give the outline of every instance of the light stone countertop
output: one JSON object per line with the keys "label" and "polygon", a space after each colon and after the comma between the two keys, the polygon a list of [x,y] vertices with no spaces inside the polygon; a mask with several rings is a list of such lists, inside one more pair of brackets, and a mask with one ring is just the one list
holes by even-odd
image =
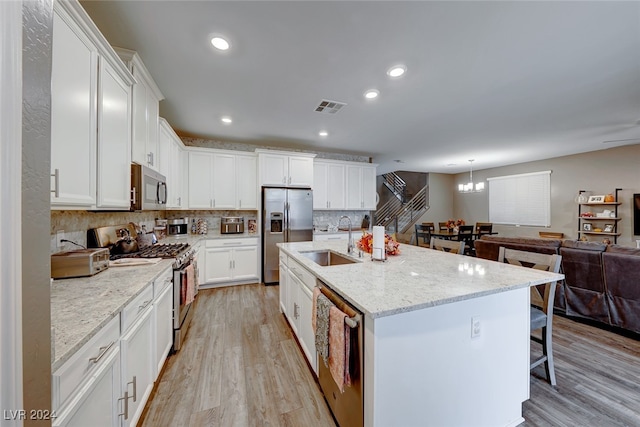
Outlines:
{"label": "light stone countertop", "polygon": [[[122,267],[111,267],[93,276],[87,277],[54,280],[51,289],[52,363],[52,370],[56,370],[114,317],[148,285],[167,269],[172,267],[173,260],[167,259],[153,265]],[[178,236],[168,236],[157,243],[162,244],[186,242],[193,246],[204,239],[219,239],[261,237],[258,233],[222,234],[216,231],[203,235],[190,234]]]}
{"label": "light stone countertop", "polygon": [[322,267],[299,253],[305,251],[329,249],[348,256],[346,242],[342,241],[279,243],[280,249],[299,263],[369,317],[377,318],[506,291],[564,279],[564,274],[557,274],[466,256],[447,253],[406,244],[400,244],[401,255],[391,256],[384,262],[371,260],[371,256],[365,253],[362,258],[358,258],[358,249],[353,256],[359,262],[351,264]]}

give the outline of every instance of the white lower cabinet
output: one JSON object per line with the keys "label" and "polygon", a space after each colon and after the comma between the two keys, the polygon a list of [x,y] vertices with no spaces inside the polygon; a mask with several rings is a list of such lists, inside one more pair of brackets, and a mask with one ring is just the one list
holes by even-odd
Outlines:
{"label": "white lower cabinet", "polygon": [[239,239],[216,239],[207,241],[205,251],[205,268],[204,283],[208,284],[212,284],[224,282],[244,282],[258,280],[258,238],[241,238]]}
{"label": "white lower cabinet", "polygon": [[152,310],[150,305],[123,336],[121,340],[122,364],[122,390],[125,400],[123,426],[136,425],[138,421],[153,387],[154,379],[153,373],[154,369],[153,359]]}
{"label": "white lower cabinet", "polygon": [[54,371],[52,377],[52,409],[57,415],[52,426],[85,426],[125,427],[136,425],[143,411],[157,377],[173,344],[173,328],[172,317],[173,303],[172,268],[167,268],[154,282],[147,285],[141,292],[61,366]]}
{"label": "white lower cabinet", "polygon": [[59,412],[53,422],[52,426],[84,427],[88,426],[103,427],[116,427],[120,425],[120,415],[119,408],[121,404],[118,400],[120,389],[120,357],[119,346],[115,345],[105,356],[96,370],[63,411]]}
{"label": "white lower cabinet", "polygon": [[173,292],[172,281],[173,271],[170,269],[154,282],[153,324],[154,326],[155,347],[154,360],[154,379],[158,376],[162,369],[173,343],[173,321],[172,317],[173,309]]}
{"label": "white lower cabinet", "polygon": [[284,297],[285,314],[292,329],[297,338],[303,352],[313,370],[317,373],[317,354],[315,346],[315,335],[312,326],[313,289],[315,285],[316,278],[302,266],[292,259],[283,262],[283,258],[281,254],[280,275],[280,286],[285,285],[284,289],[281,289],[280,297],[282,306]]}

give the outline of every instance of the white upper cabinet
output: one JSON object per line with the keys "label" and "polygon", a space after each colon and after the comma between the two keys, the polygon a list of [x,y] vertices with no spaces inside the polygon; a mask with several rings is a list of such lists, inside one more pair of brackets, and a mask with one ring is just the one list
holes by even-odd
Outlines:
{"label": "white upper cabinet", "polygon": [[254,155],[236,155],[236,205],[238,209],[257,209],[258,192],[257,189],[257,157]]}
{"label": "white upper cabinet", "polygon": [[366,164],[362,165],[350,164],[346,166],[347,193],[346,196],[346,209],[361,210],[376,210],[376,169],[377,165],[373,164]]}
{"label": "white upper cabinet", "polygon": [[265,186],[298,187],[313,187],[313,159],[316,154],[300,153],[292,153],[258,149],[260,175],[260,185]]}
{"label": "white upper cabinet", "polygon": [[256,156],[251,154],[238,154],[228,151],[210,150],[188,150],[189,160],[188,172],[189,190],[189,209],[257,209]]}
{"label": "white upper cabinet", "polygon": [[128,209],[130,205],[130,175],[131,171],[130,152],[131,146],[130,142],[131,132],[130,120],[131,116],[131,85],[123,80],[109,63],[101,58],[100,65],[100,77],[98,99],[98,179],[97,183],[99,190],[97,204],[97,208],[119,208]]}
{"label": "white upper cabinet", "polygon": [[172,128],[164,118],[160,118],[159,127],[159,162],[160,168],[159,172],[167,177],[167,208],[174,209],[184,209],[187,207],[184,175],[186,170],[186,166],[184,146],[180,138],[177,136]]}
{"label": "white upper cabinet", "polygon": [[140,57],[136,52],[127,49],[115,48],[118,54],[127,65],[137,82],[133,87],[133,100],[132,141],[131,160],[136,163],[144,165],[160,172],[159,157],[159,103],[164,97]]}
{"label": "white upper cabinet", "polygon": [[345,172],[346,168],[344,162],[336,161],[316,160],[314,162],[314,175],[313,200],[314,209],[319,210],[341,210],[345,209],[346,203],[346,193],[345,188],[346,176]]}
{"label": "white upper cabinet", "polygon": [[127,209],[129,205],[131,130],[130,114],[133,77],[77,1],[55,1],[54,7],[52,53],[51,161],[52,185],[51,205],[53,209]]}

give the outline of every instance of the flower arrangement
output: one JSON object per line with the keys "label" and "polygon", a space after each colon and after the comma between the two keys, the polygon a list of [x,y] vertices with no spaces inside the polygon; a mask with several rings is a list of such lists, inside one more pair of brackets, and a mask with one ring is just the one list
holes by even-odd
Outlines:
{"label": "flower arrangement", "polygon": [[456,219],[458,220],[453,219],[449,219],[446,223],[447,228],[452,229],[458,227],[462,225],[465,225],[465,221],[461,219]]}
{"label": "flower arrangement", "polygon": [[[363,236],[356,242],[356,246],[361,250],[367,253],[372,253],[373,249],[373,234],[363,231]],[[386,254],[391,255],[396,255],[400,253],[399,244],[398,242],[394,240],[391,236],[385,233],[385,250]]]}

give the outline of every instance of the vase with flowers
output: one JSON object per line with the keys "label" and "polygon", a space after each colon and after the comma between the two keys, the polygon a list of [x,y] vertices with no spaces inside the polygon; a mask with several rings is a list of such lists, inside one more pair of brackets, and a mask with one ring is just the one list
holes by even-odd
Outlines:
{"label": "vase with flowers", "polygon": [[[356,242],[356,246],[361,250],[366,253],[372,254],[373,250],[373,235],[363,230],[363,236]],[[385,233],[385,253],[388,255],[398,255],[400,252],[399,243],[391,236]]]}
{"label": "vase with flowers", "polygon": [[465,225],[465,221],[462,219],[448,219],[446,223],[446,227],[451,231],[458,231],[458,227],[462,225]]}

